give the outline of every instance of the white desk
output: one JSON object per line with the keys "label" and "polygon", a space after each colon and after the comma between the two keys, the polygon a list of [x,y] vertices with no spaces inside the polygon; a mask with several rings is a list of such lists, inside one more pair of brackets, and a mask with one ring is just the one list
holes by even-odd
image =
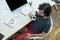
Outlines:
{"label": "white desk", "polygon": [[[4,36],[5,37],[1,40],[5,40],[15,33],[22,28],[28,23],[32,20],[27,16],[21,15],[21,13],[19,17],[14,16],[14,14],[12,15],[8,15],[2,18],[0,22],[1,23],[0,26],[0,34],[1,32]],[[12,28],[4,24],[4,21],[5,23],[6,19],[9,19],[11,17],[13,16],[13,19],[14,17],[17,21],[18,22],[16,26]]]}
{"label": "white desk", "polygon": [[[27,16],[25,16],[18,12],[19,13],[15,12],[12,12],[12,14],[6,2],[6,0],[0,0],[0,33],[4,35],[3,39],[1,40],[5,40],[15,33],[22,28],[32,20]],[[8,26],[4,24],[5,22],[6,21],[10,18],[12,18],[17,21],[16,27],[15,25],[13,28]],[[16,15],[16,13],[17,13],[17,14]]]}

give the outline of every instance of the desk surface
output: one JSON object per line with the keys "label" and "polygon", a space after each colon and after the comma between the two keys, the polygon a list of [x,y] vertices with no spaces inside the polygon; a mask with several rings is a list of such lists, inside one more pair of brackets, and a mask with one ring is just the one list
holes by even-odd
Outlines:
{"label": "desk surface", "polygon": [[[0,22],[1,22],[0,27],[0,32],[1,30],[0,34],[1,32],[4,36],[5,37],[1,40],[5,40],[16,32],[22,28],[32,20],[27,16],[25,16],[20,13],[20,16],[15,16],[15,14],[11,15],[11,14],[6,16],[2,18]],[[18,22],[15,27],[12,28],[4,24],[4,23],[6,20],[7,19],[12,18],[13,16],[14,20],[15,18],[17,22],[18,20]]]}
{"label": "desk surface", "polygon": [[[21,13],[18,12],[16,12],[17,11],[11,13],[11,11],[8,6],[6,2],[6,0],[0,0],[0,36],[4,38],[2,40],[5,40],[15,33],[31,21],[31,19],[27,16],[22,15]],[[6,21],[9,20],[9,18],[13,18],[15,21],[17,21],[16,25],[14,27],[10,27],[8,25],[4,24],[6,20]],[[3,36],[1,36],[2,33],[4,35],[4,37]],[[0,40],[1,40],[1,39]]]}

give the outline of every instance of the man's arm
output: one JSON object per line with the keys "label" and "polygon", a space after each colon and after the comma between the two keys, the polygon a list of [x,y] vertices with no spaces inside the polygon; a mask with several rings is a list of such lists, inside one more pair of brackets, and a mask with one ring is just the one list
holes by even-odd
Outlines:
{"label": "man's arm", "polygon": [[31,36],[39,37],[40,35],[42,37],[46,35],[46,34],[47,33],[43,32],[39,34],[31,34]]}
{"label": "man's arm", "polygon": [[26,39],[32,37],[42,37],[46,35],[46,34],[47,33],[43,32],[39,34],[33,34],[27,33],[28,35],[24,38]]}

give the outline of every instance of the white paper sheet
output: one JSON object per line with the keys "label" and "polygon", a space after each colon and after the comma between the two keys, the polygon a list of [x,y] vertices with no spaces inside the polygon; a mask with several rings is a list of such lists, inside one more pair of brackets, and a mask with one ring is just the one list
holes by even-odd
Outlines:
{"label": "white paper sheet", "polygon": [[24,5],[13,11],[21,12],[21,14],[26,15],[28,15],[31,11],[32,13],[33,9],[29,4],[30,3],[28,3]]}
{"label": "white paper sheet", "polygon": [[4,23],[6,25],[12,28],[14,28],[16,26],[17,22],[15,19],[11,18],[7,19]]}

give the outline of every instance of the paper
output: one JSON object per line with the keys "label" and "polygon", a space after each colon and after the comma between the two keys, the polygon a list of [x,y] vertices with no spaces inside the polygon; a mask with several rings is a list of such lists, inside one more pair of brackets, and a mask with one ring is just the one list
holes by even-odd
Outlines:
{"label": "paper", "polygon": [[12,28],[16,26],[17,22],[15,19],[11,18],[10,18],[3,23],[10,27]]}
{"label": "paper", "polygon": [[20,7],[20,12],[26,15],[27,15],[31,12],[32,12],[33,9],[28,3]]}

